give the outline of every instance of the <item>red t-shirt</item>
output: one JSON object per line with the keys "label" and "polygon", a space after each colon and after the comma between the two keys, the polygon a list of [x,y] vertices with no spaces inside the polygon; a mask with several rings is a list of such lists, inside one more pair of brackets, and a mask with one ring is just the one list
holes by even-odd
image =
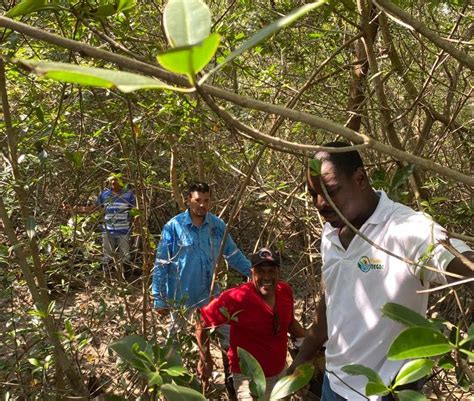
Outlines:
{"label": "red t-shirt", "polygon": [[[287,283],[279,281],[277,285],[275,295],[275,307],[278,317],[278,324],[274,324],[274,312],[269,305],[264,302],[252,282],[243,284],[238,287],[225,291],[217,298],[201,309],[201,316],[207,327],[215,327],[227,323],[230,317],[236,316],[235,320],[230,320],[230,347],[228,351],[228,357],[230,362],[231,372],[240,373],[239,361],[237,351],[237,347],[243,348],[255,357],[262,367],[266,377],[274,376],[280,373],[285,366],[287,351],[287,334],[289,325],[293,322],[293,295],[290,287]],[[228,312],[221,313],[224,307]],[[274,334],[276,327],[278,332]]]}

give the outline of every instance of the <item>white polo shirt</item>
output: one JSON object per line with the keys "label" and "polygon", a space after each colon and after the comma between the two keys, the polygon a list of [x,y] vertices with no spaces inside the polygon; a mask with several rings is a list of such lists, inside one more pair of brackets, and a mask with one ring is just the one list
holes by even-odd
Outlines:
{"label": "white polo shirt", "polygon": [[[327,310],[328,340],[326,344],[326,369],[338,375],[328,373],[331,388],[338,394],[351,401],[366,400],[351,389],[351,387],[364,395],[367,379],[363,376],[351,376],[344,373],[340,368],[351,363],[361,364],[377,371],[386,384],[391,382],[404,362],[387,360],[386,355],[389,347],[396,336],[404,329],[402,325],[382,316],[381,309],[386,302],[393,302],[401,304],[425,315],[428,301],[428,294],[417,294],[416,291],[429,288],[429,282],[447,283],[444,275],[424,269],[417,268],[377,249],[356,234],[346,251],[339,240],[338,230],[327,223],[324,228],[321,245],[322,261],[322,273],[325,286],[325,295]],[[446,238],[445,230],[429,217],[406,206],[392,201],[383,191],[378,191],[380,200],[375,211],[360,229],[361,233],[383,248],[413,261],[419,261],[431,244],[437,244],[426,264],[443,271],[454,257],[438,241]],[[451,240],[451,244],[461,253],[471,249],[463,242],[458,240]],[[370,400],[378,400],[378,397],[370,397]]]}

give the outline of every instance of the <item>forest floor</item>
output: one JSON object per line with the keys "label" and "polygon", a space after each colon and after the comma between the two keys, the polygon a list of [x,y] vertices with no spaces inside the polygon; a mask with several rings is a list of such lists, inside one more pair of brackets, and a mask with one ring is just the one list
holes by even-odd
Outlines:
{"label": "forest floor", "polygon": [[[63,277],[59,283],[68,290],[52,291],[55,302],[54,315],[64,325],[57,330],[64,333],[64,344],[87,378],[90,388],[96,391],[94,400],[105,400],[105,394],[121,395],[127,399],[133,399],[144,394],[145,380],[119,360],[109,346],[113,342],[125,336],[142,332],[143,326],[147,327],[147,338],[154,338],[164,342],[169,322],[167,318],[161,318],[153,311],[150,302],[144,307],[142,277],[129,280],[95,271],[90,274],[79,274]],[[0,394],[3,398],[9,392],[11,400],[37,400],[50,399],[53,392],[54,370],[47,360],[52,351],[44,340],[44,333],[38,317],[33,311],[31,299],[23,282],[14,280],[9,291],[4,291],[0,303]],[[474,393],[460,393],[453,376],[441,373],[425,386],[425,393],[429,400],[474,400]],[[178,334],[175,340],[190,372],[196,372],[197,350],[194,340],[194,329],[190,326]],[[213,347],[213,353],[216,366],[210,388],[206,395],[211,400],[229,400],[225,391],[222,363],[219,348]],[[308,393],[301,400],[319,400]],[[296,312],[298,317],[301,313],[301,301]]]}

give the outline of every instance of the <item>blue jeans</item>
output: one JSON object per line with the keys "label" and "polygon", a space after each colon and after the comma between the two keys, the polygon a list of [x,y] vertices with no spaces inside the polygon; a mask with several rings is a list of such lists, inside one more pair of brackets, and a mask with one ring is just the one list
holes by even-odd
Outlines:
{"label": "blue jeans", "polygon": [[[336,393],[332,390],[329,384],[329,380],[327,376],[327,373],[325,373],[323,381],[322,392],[321,401],[349,401],[345,398],[344,398]],[[382,397],[382,401],[390,401],[394,399],[389,395]]]}

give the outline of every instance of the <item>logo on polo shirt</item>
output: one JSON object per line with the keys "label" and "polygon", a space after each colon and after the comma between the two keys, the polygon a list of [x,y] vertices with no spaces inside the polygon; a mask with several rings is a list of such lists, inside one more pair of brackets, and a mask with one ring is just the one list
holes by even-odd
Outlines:
{"label": "logo on polo shirt", "polygon": [[362,256],[359,260],[357,265],[362,272],[366,273],[372,270],[383,270],[384,266],[379,259],[370,259],[370,258],[366,256]]}

